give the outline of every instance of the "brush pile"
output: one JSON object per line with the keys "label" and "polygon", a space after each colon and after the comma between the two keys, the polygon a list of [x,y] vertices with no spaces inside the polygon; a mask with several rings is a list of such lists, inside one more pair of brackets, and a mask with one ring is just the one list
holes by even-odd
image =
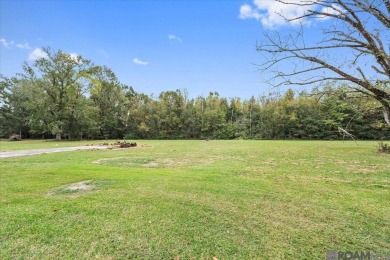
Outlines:
{"label": "brush pile", "polygon": [[120,142],[119,144],[119,148],[126,148],[133,147],[137,147],[137,143],[133,142],[135,143]]}

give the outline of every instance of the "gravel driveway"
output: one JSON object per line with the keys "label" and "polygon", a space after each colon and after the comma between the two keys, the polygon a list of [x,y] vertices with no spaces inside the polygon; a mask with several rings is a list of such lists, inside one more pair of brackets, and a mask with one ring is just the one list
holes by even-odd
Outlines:
{"label": "gravel driveway", "polygon": [[28,150],[24,150],[5,152],[0,152],[0,158],[6,158],[24,156],[42,154],[49,153],[53,153],[64,152],[80,150],[95,149],[107,149],[107,146],[78,146],[76,147],[72,147],[56,148],[40,149]]}

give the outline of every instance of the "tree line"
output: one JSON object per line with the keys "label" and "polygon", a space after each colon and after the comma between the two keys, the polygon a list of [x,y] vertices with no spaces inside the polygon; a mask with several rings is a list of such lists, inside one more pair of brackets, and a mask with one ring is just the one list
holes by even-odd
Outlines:
{"label": "tree line", "polygon": [[268,95],[254,96],[247,100],[221,97],[218,93],[212,92],[206,97],[189,98],[186,90],[164,91],[155,98],[135,91],[132,87],[120,83],[114,72],[105,66],[98,66],[80,56],[70,55],[60,50],[56,51],[45,48],[46,57],[36,60],[32,66],[24,64],[23,69],[24,73],[10,78],[1,76],[0,87],[0,137],[5,138],[14,133],[21,133],[24,138],[93,139],[125,138],[130,139],[260,139],[340,139],[344,136],[339,131],[340,127],[360,139],[390,139],[390,128],[383,119],[381,106],[375,99],[358,92],[352,93],[348,91],[349,87],[345,85],[337,86],[330,84],[320,90],[316,88],[309,92],[296,93],[291,89],[282,94],[276,92]]}

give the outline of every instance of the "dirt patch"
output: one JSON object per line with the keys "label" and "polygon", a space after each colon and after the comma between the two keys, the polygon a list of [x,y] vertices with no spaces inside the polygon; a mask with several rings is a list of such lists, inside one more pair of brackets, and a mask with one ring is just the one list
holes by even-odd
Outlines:
{"label": "dirt patch", "polygon": [[153,158],[141,157],[118,157],[114,158],[102,158],[94,161],[91,163],[102,165],[110,166],[127,167],[137,167],[154,168],[158,168],[162,166],[161,162]]}
{"label": "dirt patch", "polygon": [[84,182],[75,183],[71,184],[64,188],[70,191],[85,191],[93,189],[94,187],[91,182],[92,181],[82,181]]}
{"label": "dirt patch", "polygon": [[126,157],[104,158],[99,159],[92,162],[94,164],[123,167],[149,168],[196,168],[221,161],[236,160],[244,161],[244,159],[240,157],[234,156],[223,156],[203,156],[195,157],[192,155],[184,155],[180,157],[174,158],[155,158],[156,154],[154,154],[153,157]]}
{"label": "dirt patch", "polygon": [[373,168],[365,168],[358,170],[359,172],[364,174],[377,173],[378,171],[377,169]]}
{"label": "dirt patch", "polygon": [[103,182],[102,181],[90,180],[86,180],[80,182],[63,185],[52,190],[48,192],[48,196],[54,197],[73,198],[92,193],[97,191],[101,189],[102,187]]}
{"label": "dirt patch", "polygon": [[151,168],[158,168],[159,167],[159,163],[153,162],[148,162],[150,163],[143,164],[142,167]]}
{"label": "dirt patch", "polygon": [[132,167],[141,167],[148,164],[153,161],[155,160],[150,158],[144,157],[116,157],[114,158],[102,158],[94,161],[91,163],[96,164],[110,166],[119,166]]}
{"label": "dirt patch", "polygon": [[143,157],[135,157],[131,158],[127,157],[119,157],[115,158],[103,158],[92,162],[92,163],[102,165],[124,167],[150,168],[171,168],[190,167],[196,165],[208,163],[213,162],[210,158],[206,160],[197,158],[196,160],[192,160],[183,158],[158,158],[158,159]]}

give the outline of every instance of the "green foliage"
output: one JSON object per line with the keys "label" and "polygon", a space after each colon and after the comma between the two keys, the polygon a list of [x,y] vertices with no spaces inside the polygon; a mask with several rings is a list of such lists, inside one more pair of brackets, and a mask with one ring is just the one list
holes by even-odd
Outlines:
{"label": "green foliage", "polygon": [[378,145],[378,151],[381,153],[390,153],[390,145],[386,143],[382,142],[379,142]]}
{"label": "green foliage", "polygon": [[25,74],[21,77],[6,78],[1,76],[0,85],[0,136],[7,137],[14,133],[22,133],[22,137],[52,137],[72,139],[93,138],[97,139],[122,138],[126,136],[136,139],[336,139],[343,138],[338,132],[338,127],[342,127],[359,139],[390,139],[390,127],[384,122],[381,105],[377,101],[367,97],[360,93],[350,93],[350,88],[344,85],[337,87],[330,85],[320,90],[315,88],[309,93],[296,93],[291,88],[283,94],[277,92],[257,98],[251,97],[248,101],[237,98],[226,99],[211,91],[208,96],[189,99],[186,91],[164,91],[156,98],[135,92],[132,87],[121,84],[113,71],[104,66],[97,66],[80,56],[76,59],[61,51],[54,51],[48,48],[44,50],[48,57],[37,60],[33,66],[24,65]]}

